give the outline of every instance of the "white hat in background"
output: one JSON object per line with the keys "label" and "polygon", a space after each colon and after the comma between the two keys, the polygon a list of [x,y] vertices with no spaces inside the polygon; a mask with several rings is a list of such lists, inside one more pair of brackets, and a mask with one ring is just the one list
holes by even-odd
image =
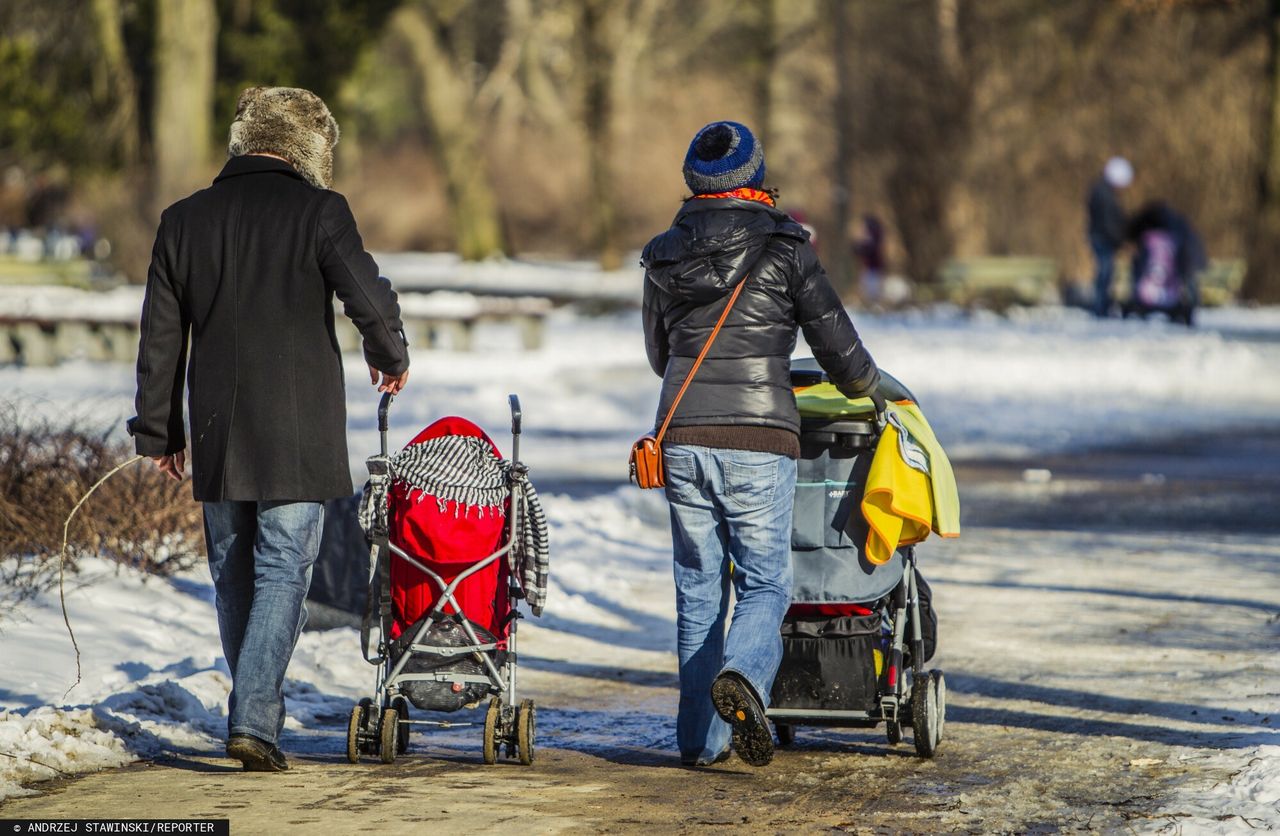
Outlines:
{"label": "white hat in background", "polygon": [[1114,188],[1126,188],[1133,182],[1134,171],[1130,162],[1123,157],[1115,156],[1108,160],[1104,169],[1104,177],[1107,183]]}

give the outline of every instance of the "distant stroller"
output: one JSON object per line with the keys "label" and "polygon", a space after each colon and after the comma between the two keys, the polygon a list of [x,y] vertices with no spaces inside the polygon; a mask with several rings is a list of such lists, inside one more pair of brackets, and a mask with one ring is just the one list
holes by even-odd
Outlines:
{"label": "distant stroller", "polygon": [[[773,686],[769,711],[780,745],[792,743],[796,725],[874,727],[884,722],[889,744],[902,742],[904,728],[911,728],[917,755],[932,758],[942,737],[946,706],[945,678],[941,671],[924,669],[937,644],[937,623],[928,586],[917,570],[914,547],[900,548],[888,562],[874,566],[863,553],[868,531],[859,507],[868,472],[886,418],[872,409],[863,413],[825,418],[802,417],[792,543],[794,578],[792,605],[782,625],[783,658]],[[828,381],[817,367],[799,360],[792,371],[792,386],[810,386]],[[889,400],[914,399],[904,387],[882,371],[881,391]]]}
{"label": "distant stroller", "polygon": [[361,507],[361,522],[371,542],[369,590],[361,636],[364,659],[377,667],[373,696],[362,699],[350,715],[347,738],[347,760],[358,764],[361,754],[376,754],[386,764],[407,750],[411,726],[465,726],[469,723],[410,718],[409,704],[423,711],[454,712],[489,699],[483,729],[483,761],[492,765],[501,754],[527,765],[535,758],[536,707],[533,700],[517,698],[517,602],[524,599],[536,616],[541,614],[547,575],[546,522],[519,455],[522,414],[517,396],[510,395],[512,459],[502,461],[494,444],[482,430],[463,418],[444,418],[425,429],[394,457],[387,454],[388,412],[393,396],[386,394],[377,409],[382,452],[368,459],[370,478]]}
{"label": "distant stroller", "polygon": [[1131,294],[1122,306],[1123,316],[1146,317],[1153,313],[1163,313],[1173,322],[1191,326],[1199,302],[1198,279],[1208,262],[1203,242],[1186,217],[1158,200],[1145,205],[1134,217],[1129,225],[1127,237],[1137,245],[1131,264]]}

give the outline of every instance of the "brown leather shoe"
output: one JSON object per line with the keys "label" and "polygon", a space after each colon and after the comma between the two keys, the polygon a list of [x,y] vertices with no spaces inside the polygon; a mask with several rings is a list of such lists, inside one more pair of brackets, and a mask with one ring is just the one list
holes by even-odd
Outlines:
{"label": "brown leather shoe", "polygon": [[275,745],[248,734],[233,734],[228,740],[226,747],[228,757],[242,761],[245,771],[258,772],[283,772],[289,769],[288,763],[280,749]]}

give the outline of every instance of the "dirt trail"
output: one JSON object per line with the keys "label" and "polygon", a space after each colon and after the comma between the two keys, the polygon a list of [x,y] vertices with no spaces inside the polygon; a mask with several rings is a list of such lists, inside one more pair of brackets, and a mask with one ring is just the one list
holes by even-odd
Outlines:
{"label": "dirt trail", "polygon": [[[3,817],[130,817],[144,810],[147,817],[231,818],[234,833],[314,833],[318,825],[333,833],[396,832],[424,824],[450,832],[589,832],[690,831],[713,827],[770,832],[883,829],[897,831],[1029,831],[1067,827],[1121,828],[1127,820],[1148,815],[1172,774],[1166,766],[1129,765],[1144,755],[1160,756],[1159,746],[1115,746],[1115,741],[1024,729],[993,729],[952,720],[944,749],[934,761],[918,761],[908,744],[893,749],[868,737],[852,741],[847,734],[803,734],[796,749],[781,752],[769,768],[757,771],[734,759],[716,768],[689,770],[653,753],[587,753],[558,749],[542,749],[533,767],[480,765],[476,753],[416,747],[415,753],[391,766],[376,764],[349,765],[337,755],[294,758],[292,771],[281,776],[239,773],[222,760],[190,758],[159,761],[61,783],[42,797],[12,800],[0,809]],[[978,711],[968,700],[957,700],[956,710]]]}

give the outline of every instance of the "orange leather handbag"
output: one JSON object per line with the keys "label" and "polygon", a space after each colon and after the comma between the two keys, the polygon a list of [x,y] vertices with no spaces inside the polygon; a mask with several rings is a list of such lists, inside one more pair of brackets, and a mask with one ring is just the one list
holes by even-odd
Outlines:
{"label": "orange leather handbag", "polygon": [[678,405],[699,368],[748,279],[749,274],[735,288],[725,308],[667,412],[661,427],[656,435],[647,434],[635,442],[631,450],[629,466],[631,479],[639,487],[645,489],[665,487],[665,473],[662,449],[662,441]]}

